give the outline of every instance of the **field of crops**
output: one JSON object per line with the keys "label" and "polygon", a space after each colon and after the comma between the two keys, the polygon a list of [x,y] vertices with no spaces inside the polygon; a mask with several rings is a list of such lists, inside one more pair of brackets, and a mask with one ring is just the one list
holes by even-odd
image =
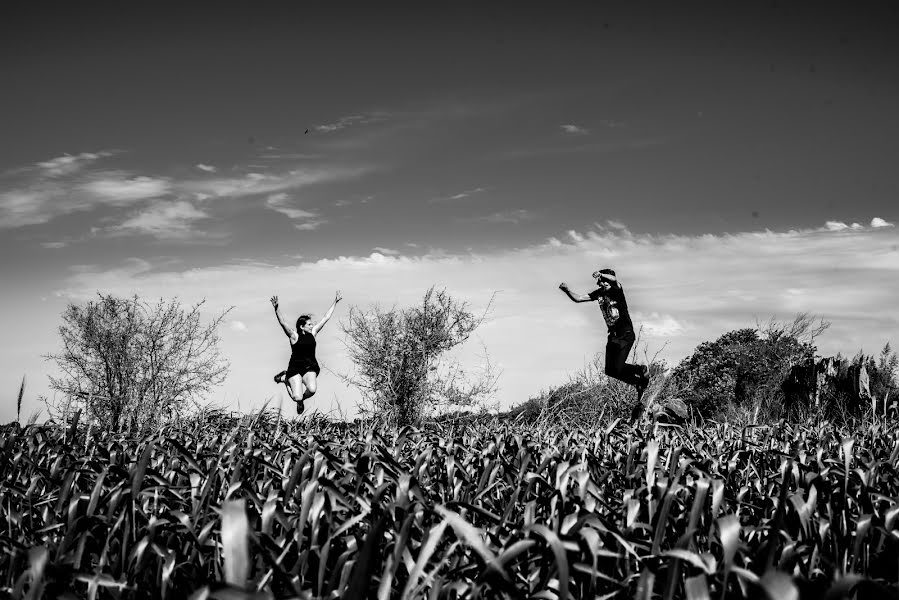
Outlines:
{"label": "field of crops", "polygon": [[800,598],[883,597],[896,597],[899,572],[899,427],[875,423],[851,436],[824,426],[736,429],[727,426],[630,428],[619,424],[602,431],[567,431],[492,419],[392,431],[355,425],[297,425],[262,415],[252,419],[181,424],[144,439],[100,435],[71,427],[7,426],[0,435],[0,596],[34,598],[513,598]]}

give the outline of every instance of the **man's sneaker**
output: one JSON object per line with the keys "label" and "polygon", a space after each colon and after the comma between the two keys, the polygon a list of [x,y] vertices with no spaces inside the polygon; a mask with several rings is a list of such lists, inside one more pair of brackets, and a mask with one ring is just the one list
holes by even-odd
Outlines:
{"label": "man's sneaker", "polygon": [[303,400],[300,400],[296,402],[297,413],[298,415],[303,413],[305,409],[304,402]]}
{"label": "man's sneaker", "polygon": [[642,397],[642,396],[649,384],[650,380],[648,376],[648,367],[645,365],[637,365],[640,372],[638,376],[638,380],[636,384],[636,387],[638,395],[638,402]]}
{"label": "man's sneaker", "polygon": [[284,378],[286,375],[286,370],[280,372],[274,376],[274,381],[279,384],[284,382]]}
{"label": "man's sneaker", "polygon": [[640,417],[643,411],[643,405],[639,398],[632,408],[630,418],[632,422],[637,421]]}

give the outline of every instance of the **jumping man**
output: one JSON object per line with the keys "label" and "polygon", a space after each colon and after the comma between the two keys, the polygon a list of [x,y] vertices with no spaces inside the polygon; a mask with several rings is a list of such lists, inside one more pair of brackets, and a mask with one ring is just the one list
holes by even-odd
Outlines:
{"label": "jumping man", "polygon": [[565,282],[558,287],[574,302],[598,301],[608,328],[608,337],[605,354],[605,374],[636,387],[639,401],[649,382],[647,366],[626,363],[627,358],[636,340],[633,324],[630,317],[623,289],[612,269],[604,268],[593,273],[592,277],[596,279],[597,289],[585,295],[573,293]]}
{"label": "jumping man", "polygon": [[320,367],[315,356],[316,336],[331,317],[337,304],[342,298],[338,290],[332,305],[321,320],[313,326],[310,314],[301,315],[296,322],[296,330],[292,329],[284,320],[279,309],[278,297],[274,296],[270,299],[279,323],[290,340],[291,348],[291,356],[287,370],[279,373],[274,377],[275,383],[284,383],[291,398],[297,405],[297,413],[301,414],[304,410],[304,401],[314,395],[317,390],[317,377],[320,372]]}

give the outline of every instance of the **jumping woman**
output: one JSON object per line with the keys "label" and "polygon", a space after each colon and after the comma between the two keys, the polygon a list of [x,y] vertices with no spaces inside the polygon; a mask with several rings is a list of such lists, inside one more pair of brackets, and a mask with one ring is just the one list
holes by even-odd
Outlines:
{"label": "jumping woman", "polygon": [[297,413],[301,414],[305,410],[304,401],[314,395],[317,390],[317,377],[320,372],[320,368],[315,356],[316,336],[331,317],[337,304],[342,298],[338,290],[333,303],[324,316],[317,324],[312,324],[311,315],[305,314],[300,316],[296,322],[296,330],[292,329],[283,318],[279,309],[278,297],[274,296],[270,299],[279,323],[290,340],[291,348],[291,356],[287,370],[279,373],[274,377],[275,383],[284,383],[291,398],[297,405]]}

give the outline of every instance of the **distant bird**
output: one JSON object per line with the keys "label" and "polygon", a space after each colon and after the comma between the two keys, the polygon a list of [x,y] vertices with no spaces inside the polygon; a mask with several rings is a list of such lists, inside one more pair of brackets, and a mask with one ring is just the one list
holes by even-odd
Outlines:
{"label": "distant bird", "polygon": [[306,129],[304,133],[304,135],[309,133],[309,129]]}

